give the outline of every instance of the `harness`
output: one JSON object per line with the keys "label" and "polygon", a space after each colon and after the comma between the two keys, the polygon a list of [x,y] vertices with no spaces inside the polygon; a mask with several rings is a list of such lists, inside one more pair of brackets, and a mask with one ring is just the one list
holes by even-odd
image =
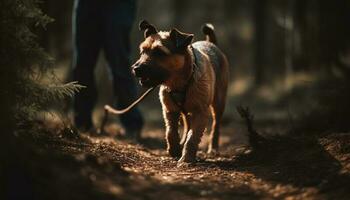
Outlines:
{"label": "harness", "polygon": [[187,91],[189,87],[194,80],[194,76],[195,68],[197,68],[197,58],[192,45],[190,45],[191,53],[192,51],[192,56],[190,57],[194,57],[192,59],[193,63],[192,64],[192,68],[191,75],[185,86],[183,90],[172,90],[168,92],[170,97],[181,110],[183,110],[183,106],[185,102],[186,98]]}

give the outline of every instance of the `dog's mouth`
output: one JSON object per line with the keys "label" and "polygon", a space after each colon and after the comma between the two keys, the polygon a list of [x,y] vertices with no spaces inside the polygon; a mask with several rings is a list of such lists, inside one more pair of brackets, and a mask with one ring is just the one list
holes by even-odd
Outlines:
{"label": "dog's mouth", "polygon": [[134,75],[137,77],[139,82],[141,86],[147,87],[151,87],[156,86],[161,84],[165,81],[168,76],[168,75],[167,71],[160,68],[150,67],[146,67],[148,68],[144,68],[143,73],[135,73],[135,71],[134,70]]}
{"label": "dog's mouth", "polygon": [[151,82],[151,79],[148,77],[139,77],[138,80],[139,78],[139,83],[142,85],[144,85]]}
{"label": "dog's mouth", "polygon": [[140,82],[145,82],[150,81],[150,78],[148,77],[139,77]]}
{"label": "dog's mouth", "polygon": [[150,77],[144,76],[140,77],[137,77],[140,85],[144,87],[153,87],[158,85],[162,83],[160,82],[162,81],[154,79]]}

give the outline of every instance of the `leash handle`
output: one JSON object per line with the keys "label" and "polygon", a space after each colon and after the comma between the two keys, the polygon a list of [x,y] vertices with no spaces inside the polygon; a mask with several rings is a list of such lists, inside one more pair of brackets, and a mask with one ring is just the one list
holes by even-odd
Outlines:
{"label": "leash handle", "polygon": [[104,133],[104,128],[108,120],[109,113],[119,115],[124,114],[131,110],[133,108],[139,103],[149,94],[158,86],[154,86],[145,91],[140,97],[127,107],[123,109],[120,110],[116,109],[109,105],[105,105],[104,108],[104,116],[102,121],[101,124],[99,132],[102,133]]}

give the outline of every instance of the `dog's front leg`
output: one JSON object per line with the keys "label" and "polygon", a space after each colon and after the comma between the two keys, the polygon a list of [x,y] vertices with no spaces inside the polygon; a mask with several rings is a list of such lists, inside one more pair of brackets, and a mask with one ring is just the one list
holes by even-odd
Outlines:
{"label": "dog's front leg", "polygon": [[167,150],[169,154],[169,155],[173,157],[180,157],[181,155],[180,139],[178,131],[179,121],[180,113],[178,112],[171,112],[163,111],[164,121],[165,119],[166,131]]}
{"label": "dog's front leg", "polygon": [[191,126],[189,132],[188,132],[182,153],[182,157],[180,158],[179,162],[194,162],[196,158],[196,154],[198,149],[198,146],[200,142],[206,127],[208,121],[208,117],[209,115],[208,111],[202,111],[200,112],[193,113],[190,117]]}

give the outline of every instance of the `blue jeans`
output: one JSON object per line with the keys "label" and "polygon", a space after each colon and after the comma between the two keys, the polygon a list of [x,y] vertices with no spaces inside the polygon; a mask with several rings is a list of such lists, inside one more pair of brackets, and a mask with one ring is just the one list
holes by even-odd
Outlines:
{"label": "blue jeans", "polygon": [[[130,40],[129,36],[134,20],[136,8],[136,4],[135,0],[76,0],[74,5],[73,18],[73,39],[74,43],[73,78],[81,84],[88,88],[83,89],[75,96],[74,105],[75,116],[74,117],[75,123],[78,128],[85,128],[89,129],[93,126],[92,121],[92,111],[97,99],[97,91],[94,78],[94,70],[100,50],[103,50],[107,61],[112,73],[114,90],[117,102],[116,107],[123,108],[130,104],[136,98],[137,92],[136,84],[131,72],[129,59],[130,53]],[[143,127],[143,119],[139,110],[136,108],[129,112],[120,116],[121,123],[126,129],[139,130]]]}

